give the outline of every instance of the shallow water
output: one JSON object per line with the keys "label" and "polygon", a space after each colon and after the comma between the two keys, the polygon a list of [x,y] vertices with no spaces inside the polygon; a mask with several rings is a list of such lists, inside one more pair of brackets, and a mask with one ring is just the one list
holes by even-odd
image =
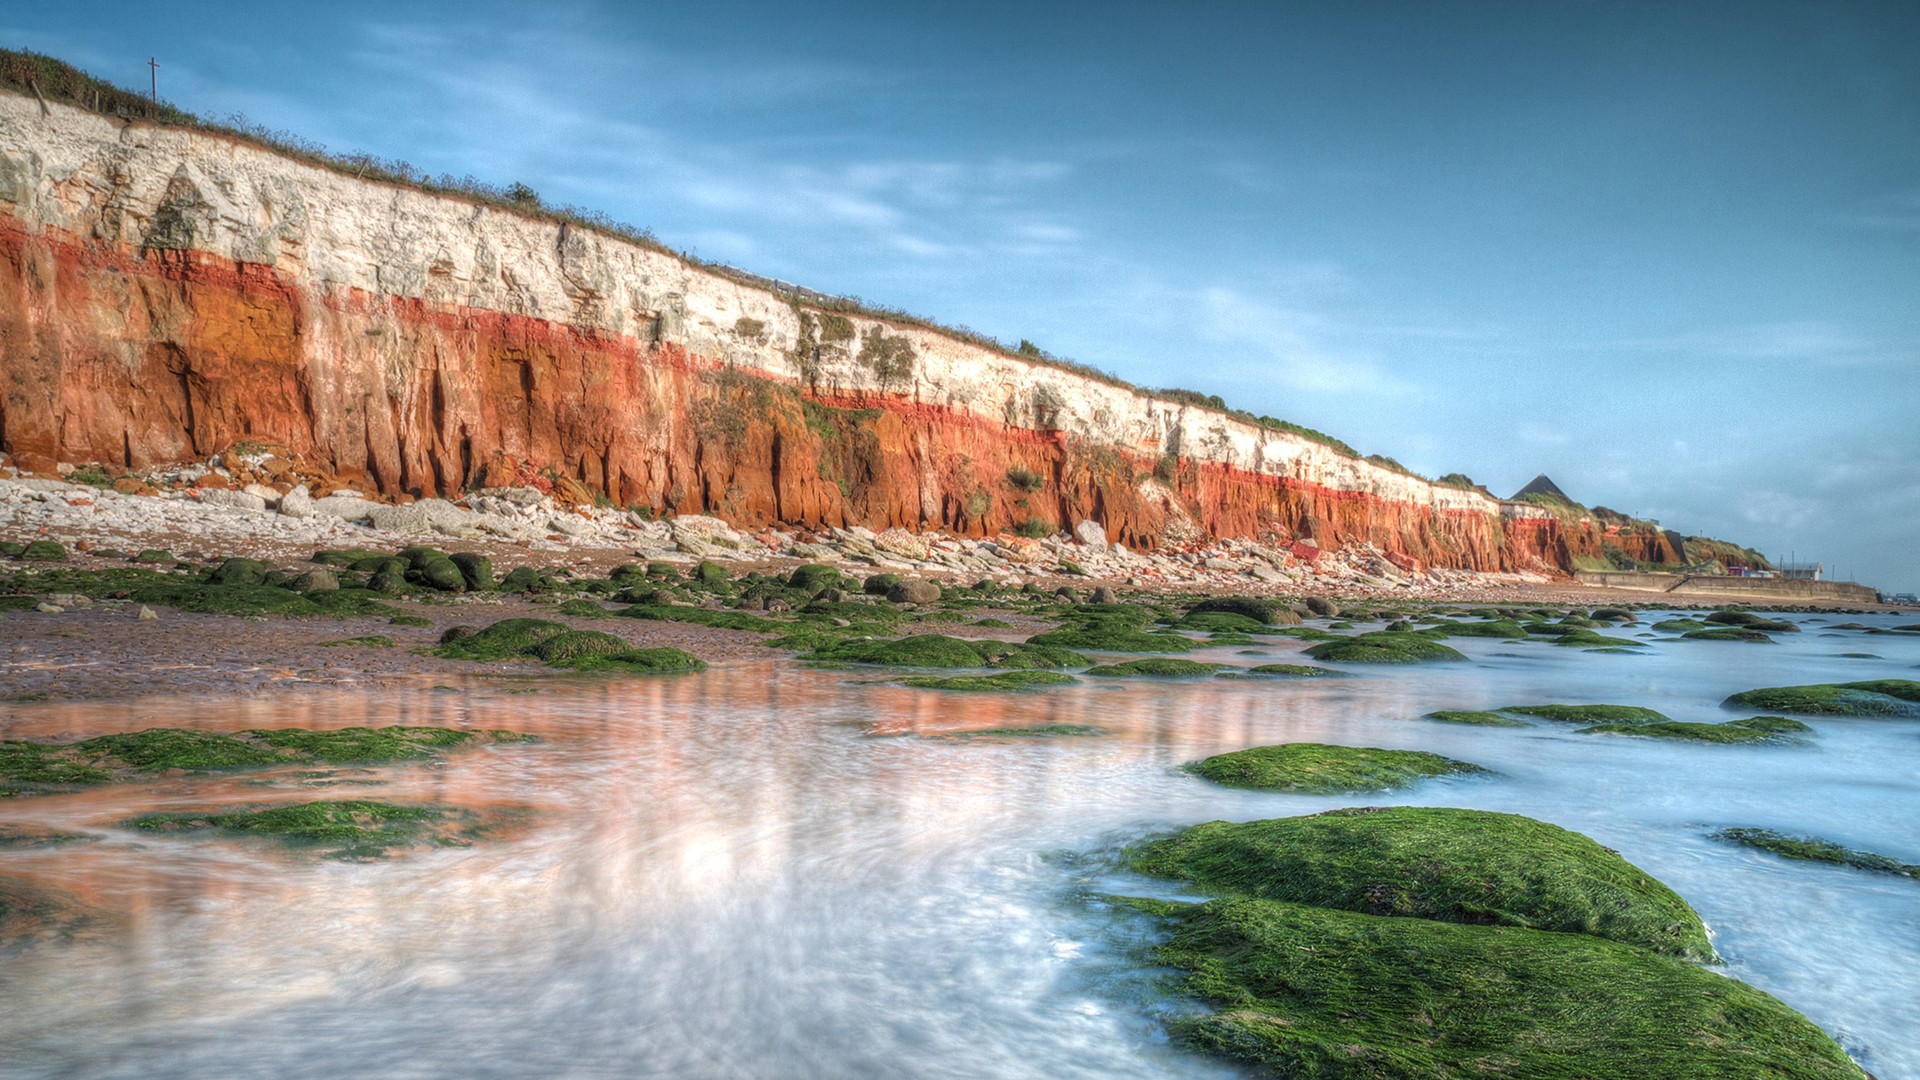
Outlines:
{"label": "shallow water", "polygon": [[[1523,813],[1590,834],[1673,886],[1703,914],[1732,975],[1764,988],[1815,1019],[1883,1080],[1920,1077],[1920,882],[1796,862],[1706,840],[1720,825],[1772,826],[1920,862],[1920,720],[1818,720],[1806,746],[1730,747],[1575,734],[1567,725],[1498,730],[1418,721],[1430,709],[1589,701],[1651,706],[1681,720],[1724,721],[1723,696],[1756,686],[1920,675],[1920,637],[1830,631],[1803,617],[1808,630],[1774,645],[1661,641],[1641,657],[1453,638],[1474,663],[1371,670],[1341,681],[1113,680],[1030,694],[964,695],[873,684],[876,675],[754,662],[658,680],[568,680],[531,694],[502,681],[443,692],[8,707],[0,734],[69,737],[163,725],[217,729],[403,723],[515,728],[544,742],[460,752],[443,764],[340,770],[322,787],[307,769],[150,783],[0,802],[0,822],[103,834],[101,842],[0,851],[0,873],[64,887],[101,918],[69,941],[40,941],[0,955],[0,1074],[23,1077],[1237,1076],[1167,1043],[1159,1022],[1169,1006],[1154,975],[1132,963],[1140,925],[1101,906],[1098,894],[1168,888],[1112,870],[1111,851],[1143,834],[1202,821],[1283,816],[1364,802],[1467,806]],[[532,809],[528,825],[497,843],[367,863],[328,861],[229,840],[136,837],[113,824],[141,811],[330,796]],[[1177,770],[1179,763],[1243,746],[1303,740],[1432,750],[1492,767],[1498,776],[1437,780],[1399,797],[1311,798],[1222,790]],[[1098,725],[1103,737],[945,739],[943,732],[1047,723]],[[1252,658],[1228,647],[1193,656],[1248,664],[1292,659],[1302,645],[1283,639]]]}

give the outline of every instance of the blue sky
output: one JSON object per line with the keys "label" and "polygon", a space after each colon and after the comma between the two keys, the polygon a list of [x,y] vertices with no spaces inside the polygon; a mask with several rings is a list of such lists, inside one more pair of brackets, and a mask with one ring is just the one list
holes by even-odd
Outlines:
{"label": "blue sky", "polygon": [[125,85],[145,85],[147,56],[159,56],[162,94],[202,115],[234,113],[326,143],[501,183],[523,180],[552,201],[600,209],[704,257],[1041,346],[1149,386],[1184,386],[1318,428],[1430,475],[1462,470],[1503,496],[1544,471],[1577,499],[1832,566],[1885,589],[1920,590],[1920,3],[1607,3],[779,4],[108,4],[72,0],[0,13],[0,43],[53,53]]}

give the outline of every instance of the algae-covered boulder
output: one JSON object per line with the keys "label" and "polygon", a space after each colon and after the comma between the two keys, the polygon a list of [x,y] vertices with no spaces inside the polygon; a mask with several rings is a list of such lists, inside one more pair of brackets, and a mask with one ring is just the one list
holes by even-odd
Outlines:
{"label": "algae-covered boulder", "polygon": [[955,668],[994,667],[1013,669],[1034,669],[1083,666],[1089,662],[1086,658],[1068,650],[986,639],[972,640],[929,634],[893,640],[858,639],[824,643],[805,659],[813,660],[909,667]]}
{"label": "algae-covered boulder", "polygon": [[1681,635],[1684,640],[1731,641],[1754,643],[1773,643],[1773,639],[1766,631],[1745,627],[1716,627],[1690,631]]}
{"label": "algae-covered boulder", "polygon": [[434,653],[444,658],[488,661],[509,659],[526,654],[531,647],[553,636],[573,632],[567,625],[554,621],[528,618],[502,620],[474,633],[448,640],[455,632],[451,628],[443,638],[443,642]]}
{"label": "algae-covered boulder", "polygon": [[1211,633],[1253,633],[1265,631],[1268,626],[1265,622],[1232,612],[1210,611],[1190,613],[1173,624],[1176,629]]}
{"label": "algae-covered boulder", "polygon": [[843,586],[844,580],[841,572],[833,567],[821,564],[806,564],[794,569],[788,576],[787,583],[790,587],[804,591],[810,594],[826,588]]}
{"label": "algae-covered boulder", "polygon": [[1792,736],[1807,733],[1812,729],[1797,721],[1780,717],[1755,717],[1715,724],[1667,721],[1644,723],[1605,723],[1579,729],[1578,734],[1619,734],[1635,737],[1736,745],[1784,742]]}
{"label": "algae-covered boulder", "polygon": [[470,552],[453,553],[449,558],[461,574],[468,591],[482,591],[492,589],[495,585],[491,558],[484,555]]}
{"label": "algae-covered boulder", "polygon": [[271,567],[260,561],[247,558],[236,557],[227,559],[207,578],[212,584],[234,586],[255,586],[263,584]]}
{"label": "algae-covered boulder", "polygon": [[410,580],[441,592],[463,592],[467,586],[465,576],[451,558],[436,552],[415,561],[413,568],[406,576]]}
{"label": "algae-covered boulder", "polygon": [[1365,913],[1589,934],[1677,956],[1711,960],[1714,952],[1698,916],[1677,894],[1618,855],[1580,834],[1522,816],[1465,809],[1396,807],[1338,810],[1311,816],[1240,823],[1210,822],[1135,849],[1134,865],[1146,873],[1189,880],[1203,889]]}
{"label": "algae-covered boulder", "polygon": [[1223,613],[1237,615],[1262,625],[1281,624],[1297,624],[1302,620],[1291,609],[1278,602],[1256,597],[1242,596],[1223,596],[1206,599],[1188,609],[1187,616],[1211,613]]}
{"label": "algae-covered boulder", "polygon": [[1346,673],[1319,666],[1284,663],[1272,663],[1252,666],[1240,673],[1227,672],[1222,674],[1237,674],[1277,678],[1313,678],[1346,677]]}
{"label": "algae-covered boulder", "polygon": [[887,600],[896,604],[920,605],[935,603],[941,599],[941,590],[938,584],[923,580],[905,580],[890,588],[885,595]]}
{"label": "algae-covered boulder", "polygon": [[1071,649],[1114,652],[1159,653],[1181,652],[1200,647],[1200,643],[1177,634],[1143,632],[1132,626],[1109,623],[1071,624],[1027,638],[1029,643]]}
{"label": "algae-covered boulder", "polygon": [[1173,938],[1155,951],[1162,961],[1187,972],[1186,989],[1215,1007],[1210,1014],[1177,1023],[1176,1032],[1189,1045],[1263,1069],[1263,1075],[1338,1080],[1492,1077],[1679,1080],[1862,1080],[1866,1076],[1820,1028],[1767,994],[1689,962],[1577,933],[1550,933],[1504,926],[1466,926],[1409,918],[1392,918],[1254,899],[1224,899],[1173,912]]}
{"label": "algae-covered boulder", "polygon": [[1331,794],[1347,792],[1383,792],[1401,789],[1432,777],[1485,772],[1479,766],[1435,754],[1418,751],[1339,746],[1314,743],[1291,743],[1258,747],[1217,755],[1185,766],[1194,774],[1226,786],[1305,794]]}
{"label": "algae-covered boulder", "polygon": [[1337,662],[1402,664],[1443,661],[1462,661],[1467,657],[1453,648],[1424,635],[1411,632],[1375,631],[1348,638],[1321,642],[1305,651],[1314,659]]}
{"label": "algae-covered boulder", "polygon": [[1503,708],[1501,712],[1562,722],[1590,725],[1609,724],[1639,724],[1670,723],[1672,719],[1657,711],[1642,707],[1605,704],[1549,704],[1526,706],[1511,706]]}
{"label": "algae-covered boulder", "polygon": [[888,573],[877,573],[867,577],[862,584],[862,592],[868,595],[885,596],[896,586],[900,585],[903,580],[898,574]]}
{"label": "algae-covered boulder", "polygon": [[57,541],[43,539],[28,542],[18,550],[17,557],[25,561],[67,561],[69,554],[67,548]]}
{"label": "algae-covered boulder", "polygon": [[1712,839],[1754,848],[1788,859],[1826,863],[1920,879],[1920,865],[1909,865],[1887,856],[1853,849],[1815,837],[1795,836],[1764,828],[1725,828],[1710,834]]}
{"label": "algae-covered boulder", "polygon": [[1464,710],[1438,710],[1424,715],[1422,719],[1444,723],[1478,726],[1503,727],[1528,727],[1532,726],[1529,722],[1508,716],[1498,711]]}
{"label": "algae-covered boulder", "polygon": [[510,571],[499,583],[499,590],[505,592],[522,593],[538,591],[545,586],[545,582],[539,570],[533,567],[523,566]]}
{"label": "algae-covered boulder", "polygon": [[1726,707],[1762,710],[1766,712],[1824,716],[1887,717],[1920,717],[1920,680],[1870,680],[1833,684],[1816,684],[1756,689],[1734,694],[1723,701]]}
{"label": "algae-covered boulder", "polygon": [[1071,676],[1051,671],[1029,670],[1012,670],[983,675],[937,676],[912,677],[901,680],[904,685],[917,688],[972,692],[989,692],[1033,689],[1040,687],[1077,684],[1078,680]]}
{"label": "algae-covered boulder", "polygon": [[1177,677],[1210,676],[1230,665],[1198,662],[1175,658],[1157,657],[1089,668],[1083,674],[1100,677]]}
{"label": "algae-covered boulder", "polygon": [[340,800],[220,811],[148,814],[131,820],[127,826],[139,831],[160,835],[211,831],[232,835],[269,838],[285,844],[310,847],[332,857],[369,858],[382,856],[396,849],[427,845],[463,846],[484,837],[489,830],[479,814],[440,806],[410,806],[365,800]]}

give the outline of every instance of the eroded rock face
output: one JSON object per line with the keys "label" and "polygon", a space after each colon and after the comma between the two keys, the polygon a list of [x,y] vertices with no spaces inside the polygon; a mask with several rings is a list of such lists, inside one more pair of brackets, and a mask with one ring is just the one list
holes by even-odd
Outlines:
{"label": "eroded rock face", "polygon": [[[115,121],[0,91],[0,171],[18,180],[0,194],[0,447],[29,471],[89,460],[134,468],[206,458],[242,441],[279,445],[359,491],[429,498],[547,478],[575,499],[722,518],[737,525],[865,526],[878,532],[934,528],[971,536],[1078,525],[1081,542],[1145,548],[1200,536],[1305,537],[1325,547],[1371,541],[1405,571],[1428,565],[1484,570],[1564,567],[1609,545],[1654,562],[1670,554],[1665,535],[1608,537],[1549,517],[1510,517],[1481,493],[1427,484],[1298,437],[988,350],[923,328],[827,314],[638,245],[452,198],[360,180],[208,134]],[[282,512],[389,517],[393,528],[429,528],[431,509],[381,508],[333,496],[284,502]]]}

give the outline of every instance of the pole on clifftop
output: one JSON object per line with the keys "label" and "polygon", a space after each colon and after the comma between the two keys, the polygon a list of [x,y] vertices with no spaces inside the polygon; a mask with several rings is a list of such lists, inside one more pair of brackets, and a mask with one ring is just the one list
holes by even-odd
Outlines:
{"label": "pole on clifftop", "polygon": [[150,100],[157,110],[157,58],[150,57],[149,63],[150,69]]}

